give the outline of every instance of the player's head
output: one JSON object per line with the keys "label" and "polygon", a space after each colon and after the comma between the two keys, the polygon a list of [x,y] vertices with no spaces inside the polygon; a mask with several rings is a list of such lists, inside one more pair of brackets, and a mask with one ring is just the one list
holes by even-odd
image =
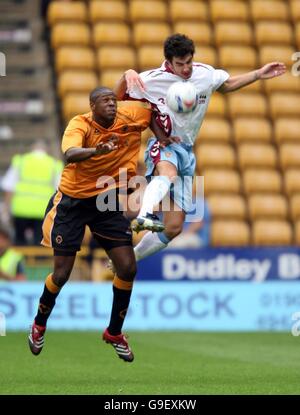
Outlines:
{"label": "player's head", "polygon": [[164,43],[164,55],[174,73],[184,79],[188,79],[192,74],[192,70],[193,58],[195,50],[194,42],[186,36],[182,34],[174,34],[166,39]]}
{"label": "player's head", "polygon": [[90,94],[90,106],[94,116],[98,120],[102,120],[105,124],[113,122],[115,118],[117,109],[117,100],[115,95],[113,91],[106,87],[96,87]]}

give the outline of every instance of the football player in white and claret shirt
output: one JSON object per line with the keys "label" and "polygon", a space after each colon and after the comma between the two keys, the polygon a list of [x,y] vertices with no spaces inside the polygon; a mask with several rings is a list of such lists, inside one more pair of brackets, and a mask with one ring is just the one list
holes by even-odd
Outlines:
{"label": "football player in white and claret shirt", "polygon": [[[235,91],[260,79],[269,79],[284,74],[286,70],[284,63],[278,62],[271,62],[258,69],[240,75],[232,76],[224,70],[216,69],[209,65],[193,61],[195,50],[194,42],[183,34],[174,34],[166,39],[164,43],[164,53],[165,59],[160,68],[146,71],[139,74],[132,68],[126,71],[115,87],[115,92],[119,100],[135,99],[148,101],[153,108],[157,110],[156,121],[161,130],[159,136],[149,139],[145,156],[146,170],[146,176],[150,181],[146,188],[141,208],[137,217],[132,223],[133,230],[139,231],[147,229],[153,232],[146,233],[135,249],[136,260],[140,260],[166,247],[169,242],[181,232],[185,217],[191,208],[192,194],[192,180],[195,170],[195,158],[193,150],[193,146],[204,118],[212,93],[216,91],[223,93]],[[190,81],[195,85],[198,93],[198,104],[193,111],[185,113],[174,112],[166,105],[166,95],[169,87],[175,82],[183,80]],[[154,207],[160,203],[170,190],[172,202],[169,210],[163,210],[163,223],[153,213]],[[177,180],[181,180],[180,185],[176,186]],[[172,183],[176,185],[171,187]]]}

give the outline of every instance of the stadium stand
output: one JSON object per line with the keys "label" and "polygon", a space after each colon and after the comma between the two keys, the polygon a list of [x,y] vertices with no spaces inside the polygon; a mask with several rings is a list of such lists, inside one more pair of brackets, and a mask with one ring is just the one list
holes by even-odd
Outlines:
{"label": "stadium stand", "polygon": [[253,21],[257,21],[264,20],[262,21],[271,20],[288,20],[289,14],[289,7],[288,2],[281,0],[250,0],[250,6],[251,14]]}
{"label": "stadium stand", "polygon": [[126,23],[120,22],[108,22],[110,23],[99,22],[94,25],[93,32],[93,38],[95,47],[103,45],[118,45],[116,46],[125,45],[130,45],[130,31]]}
{"label": "stadium stand", "polygon": [[151,69],[153,66],[156,67],[160,66],[163,58],[162,50],[160,45],[155,46],[151,46],[147,45],[145,46],[141,46],[137,51],[137,64],[141,71]]}
{"label": "stadium stand", "polygon": [[168,14],[167,5],[165,1],[155,0],[154,1],[148,0],[131,0],[129,3],[128,11],[130,22],[153,21],[157,22],[162,21],[166,21],[168,18]]}
{"label": "stadium stand", "polygon": [[287,218],[288,214],[288,204],[286,199],[283,195],[279,194],[252,194],[249,198],[248,202],[249,212],[249,216],[251,220],[261,219],[265,218],[266,219],[283,219]]}
{"label": "stadium stand", "polygon": [[136,67],[136,59],[134,49],[128,46],[122,46],[124,47],[118,46],[102,46],[98,48],[96,57],[97,59],[97,64],[100,71],[106,69],[123,69],[129,67]]}
{"label": "stadium stand", "polygon": [[208,116],[214,116],[225,117],[226,113],[226,98],[222,95],[218,93],[216,93],[212,95],[208,108],[207,113]]}
{"label": "stadium stand", "polygon": [[188,36],[193,39],[195,43],[199,45],[199,49],[201,49],[202,45],[211,45],[213,42],[213,30],[210,24],[206,22],[198,21],[200,22],[192,22],[183,20],[179,20],[174,22],[173,27],[173,33],[184,33]]}
{"label": "stadium stand", "polygon": [[88,25],[80,22],[76,23],[58,23],[53,26],[51,33],[51,44],[54,49],[64,46],[70,45],[77,46],[86,46],[90,45],[90,41],[91,37],[90,29]]}
{"label": "stadium stand", "polygon": [[94,50],[88,47],[75,47],[63,46],[58,49],[56,53],[55,66],[56,72],[59,73],[65,70],[94,70],[95,66],[95,55]]}
{"label": "stadium stand", "polygon": [[44,25],[39,13],[39,2],[35,0],[23,0],[22,2],[4,1],[0,2],[0,50],[6,55],[6,76],[0,78],[0,137],[1,143],[0,166],[0,176],[4,173],[8,167],[12,156],[17,152],[23,153],[27,151],[35,140],[40,139],[47,141],[54,155],[59,156],[59,144],[57,138],[59,129],[54,90],[52,80],[52,71],[49,61],[48,49],[44,37]]}
{"label": "stadium stand", "polygon": [[282,220],[263,220],[259,219],[254,221],[252,227],[252,241],[255,246],[282,245],[290,245],[293,240],[293,234],[291,225],[288,221]]}
{"label": "stadium stand", "polygon": [[161,49],[161,45],[165,38],[167,38],[171,33],[171,29],[169,25],[165,23],[156,22],[156,23],[143,22],[141,23],[135,23],[133,26],[133,42],[136,47],[139,47],[143,45],[153,45],[157,44]]}
{"label": "stadium stand", "polygon": [[81,1],[72,2],[69,4],[65,2],[60,2],[56,1],[49,4],[48,13],[48,22],[50,26],[51,26],[59,22],[86,22],[88,19],[88,12],[87,7],[85,3]]}
{"label": "stadium stand", "polygon": [[203,143],[205,144],[199,144],[196,149],[196,153],[197,163],[201,169],[216,167],[225,168],[234,168],[236,163],[235,154],[234,150],[231,145],[221,143],[219,144]]}
{"label": "stadium stand", "polygon": [[244,220],[247,216],[247,209],[246,202],[243,196],[238,194],[230,195],[225,194],[225,195],[216,194],[208,197],[207,199],[212,215],[213,219],[239,219]]}
{"label": "stadium stand", "polygon": [[264,165],[264,168],[258,169],[249,168],[244,171],[242,176],[243,178],[243,189],[246,195],[249,195],[253,193],[280,193],[282,190],[282,177],[279,171],[275,169],[266,169]]}
{"label": "stadium stand", "polygon": [[245,142],[270,142],[272,139],[272,126],[268,118],[256,118],[236,117],[233,121],[233,137],[237,144]]}
{"label": "stadium stand", "polygon": [[232,134],[231,129],[231,125],[226,119],[222,118],[214,118],[210,117],[205,119],[201,128],[201,132],[199,135],[198,141],[217,142],[227,142],[231,141]]}
{"label": "stadium stand", "polygon": [[58,92],[61,97],[65,96],[69,91],[76,92],[82,92],[88,95],[91,90],[95,88],[98,84],[98,80],[96,75],[94,72],[84,71],[79,71],[75,72],[71,71],[64,71],[58,78]]}
{"label": "stadium stand", "polygon": [[211,17],[212,23],[221,20],[227,20],[234,21],[232,20],[241,21],[247,21],[249,16],[249,8],[247,2],[240,1],[236,1],[228,0],[225,8],[223,0],[210,0]]}
{"label": "stadium stand", "polygon": [[[96,82],[112,87],[125,69],[132,67],[140,71],[159,66],[163,60],[162,43],[167,35],[177,32],[185,33],[195,40],[196,48],[195,60],[226,69],[232,75],[252,70],[270,61],[284,61],[290,69],[294,63],[292,55],[300,46],[300,6],[298,0],[208,0],[177,0],[101,0],[61,2],[54,0],[48,10],[48,20],[51,30],[51,41],[57,77],[57,89],[65,124],[74,113],[89,110],[85,91]],[[241,232],[242,238],[226,236],[227,228],[216,212],[213,243],[217,245],[229,243],[243,245],[247,243],[260,244],[297,243],[300,238],[296,231],[296,195],[300,193],[299,140],[300,77],[293,76],[289,70],[284,76],[271,80],[257,82],[238,92],[228,95],[214,94],[197,140],[195,151],[198,157],[197,171],[205,176],[205,194],[212,200],[213,208],[218,213],[218,200],[233,221],[235,228]],[[276,232],[268,231],[263,239],[261,214],[271,200],[274,205],[273,213],[279,211],[283,214],[277,218],[285,236],[280,239]],[[49,112],[53,111],[53,103],[48,103],[43,107]],[[268,228],[276,225],[272,217],[267,219]],[[232,200],[232,219],[226,207]],[[37,76],[46,81],[47,70]],[[48,58],[39,54],[40,64]],[[224,239],[216,233],[224,230]],[[44,101],[49,99],[51,93],[43,96]],[[144,134],[144,144],[150,133]],[[30,90],[30,82],[23,87]],[[14,127],[14,131],[21,131],[21,127]]]}
{"label": "stadium stand", "polygon": [[273,145],[269,144],[253,143],[243,143],[238,146],[238,159],[240,167],[243,170],[247,168],[267,168],[275,168],[277,165],[277,154],[276,150]]}
{"label": "stadium stand", "polygon": [[208,168],[201,171],[205,179],[204,186],[205,195],[208,196],[215,193],[217,194],[224,193],[229,193],[227,194],[235,193],[239,193],[241,190],[241,181],[240,174],[236,170],[232,169],[221,169],[223,168],[217,169]]}
{"label": "stadium stand", "polygon": [[91,23],[94,24],[100,21],[105,21],[103,22],[112,21],[116,22],[119,21],[125,22],[127,19],[127,6],[125,2],[116,0],[115,1],[105,0],[97,0],[89,2],[89,14]]}
{"label": "stadium stand", "polygon": [[108,69],[106,70],[102,70],[99,79],[99,83],[100,85],[104,85],[112,89],[123,74],[124,71],[123,70],[113,69]]}
{"label": "stadium stand", "polygon": [[292,55],[296,52],[296,48],[292,46],[283,45],[283,46],[279,45],[273,46],[275,45],[264,45],[260,47],[259,52],[259,62],[260,66],[262,66],[269,62],[276,61],[284,62],[289,69],[293,63],[291,59]]}
{"label": "stadium stand", "polygon": [[294,242],[296,245],[300,245],[300,222],[299,220],[295,222],[295,237]]}
{"label": "stadium stand", "polygon": [[300,120],[296,118],[281,118],[274,120],[274,137],[278,144],[288,142],[299,142]]}
{"label": "stadium stand", "polygon": [[252,29],[249,23],[245,22],[236,22],[218,21],[215,25],[214,30],[215,38],[215,42],[216,46],[220,46],[224,44],[232,44],[249,45],[253,44],[253,34]]}
{"label": "stadium stand", "polygon": [[180,0],[172,0],[169,4],[169,9],[170,17],[172,22],[183,21],[193,21],[195,22],[200,21],[204,21],[208,20],[208,14],[209,14],[207,2],[201,1],[196,2],[192,0],[187,0],[183,2]]}
{"label": "stadium stand", "polygon": [[290,214],[293,221],[296,221],[300,219],[300,194],[298,193],[296,194],[294,194],[290,199]]}
{"label": "stadium stand", "polygon": [[240,68],[245,67],[250,68],[248,67],[255,68],[257,65],[257,56],[255,48],[251,46],[235,46],[223,45],[218,48],[219,58],[219,66],[223,68],[234,67],[238,67]]}
{"label": "stadium stand", "polygon": [[287,72],[284,76],[275,78],[268,80],[268,82],[264,82],[264,89],[267,94],[269,94],[275,92],[285,93],[288,92],[294,92],[300,89],[300,79],[294,76],[289,72]]}
{"label": "stadium stand", "polygon": [[300,5],[298,0],[290,0],[290,9],[291,17],[294,22],[296,22],[300,21]]}
{"label": "stadium stand", "polygon": [[267,105],[267,101],[266,97],[262,94],[258,92],[237,92],[234,94],[232,94],[227,97],[228,108],[229,114],[232,119],[238,116],[261,117],[266,117],[268,108]]}
{"label": "stadium stand", "polygon": [[300,193],[300,169],[290,168],[289,168],[285,171],[284,176],[284,183],[285,191],[288,196],[290,196],[295,193]]}
{"label": "stadium stand", "polygon": [[202,61],[209,65],[216,67],[218,61],[217,52],[215,48],[211,46],[204,46],[200,44],[196,46],[196,52],[194,56],[195,61]]}
{"label": "stadium stand", "polygon": [[259,46],[267,44],[274,44],[278,45],[291,44],[293,43],[293,30],[291,26],[288,22],[274,22],[272,21],[270,22],[261,21],[256,23],[255,28],[255,34],[256,44]]}
{"label": "stadium stand", "polygon": [[232,220],[215,220],[212,225],[212,246],[246,246],[250,244],[250,227],[246,221]]}

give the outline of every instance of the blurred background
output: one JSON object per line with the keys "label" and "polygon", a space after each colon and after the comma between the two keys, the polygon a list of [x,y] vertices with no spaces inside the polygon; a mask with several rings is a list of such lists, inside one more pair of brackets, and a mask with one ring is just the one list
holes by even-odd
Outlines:
{"label": "blurred background", "polygon": [[[193,226],[187,224],[183,233],[166,250],[139,263],[137,280],[128,327],[135,329],[159,328],[221,330],[285,330],[291,327],[291,314],[300,308],[300,112],[300,56],[294,55],[300,48],[300,0],[103,0],[75,1],[1,0],[0,5],[0,50],[6,57],[6,76],[0,76],[0,153],[1,205],[0,256],[7,252],[14,265],[9,269],[9,260],[0,257],[0,311],[4,312],[12,329],[26,329],[33,315],[26,299],[38,296],[45,277],[52,270],[52,250],[39,247],[40,231],[45,205],[57,186],[63,163],[60,146],[63,130],[74,115],[89,111],[88,93],[98,85],[113,87],[124,71],[131,68],[141,71],[160,66],[163,59],[163,42],[168,35],[178,32],[188,35],[196,44],[195,60],[226,70],[232,75],[253,70],[271,61],[283,61],[288,67],[286,75],[265,82],[259,81],[235,93],[227,95],[214,94],[196,143],[197,175],[204,175],[205,217]],[[65,303],[63,318],[50,321],[53,328],[97,328],[102,317],[92,307],[96,281],[110,281],[112,276],[105,266],[105,254],[91,242],[88,230],[71,278],[76,284],[64,287]],[[143,172],[143,153],[151,131],[144,132],[139,171]],[[13,293],[8,299],[4,275],[9,271]],[[111,286],[104,284],[98,291],[110,297]],[[14,304],[15,313],[9,314],[7,304]],[[76,307],[85,312],[77,319]],[[73,300],[80,292],[81,300]],[[124,102],[119,105],[140,105]],[[135,243],[141,238],[135,235]],[[15,279],[24,281],[14,284]]]}

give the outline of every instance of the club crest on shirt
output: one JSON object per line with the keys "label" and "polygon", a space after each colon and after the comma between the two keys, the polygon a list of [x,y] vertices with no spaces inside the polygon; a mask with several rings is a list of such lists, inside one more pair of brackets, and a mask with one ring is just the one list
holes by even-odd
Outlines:
{"label": "club crest on shirt", "polygon": [[63,240],[62,236],[61,235],[57,235],[55,241],[56,239],[56,243],[58,244],[61,244]]}
{"label": "club crest on shirt", "polygon": [[199,95],[198,100],[198,104],[205,104],[207,96],[205,95]]}

